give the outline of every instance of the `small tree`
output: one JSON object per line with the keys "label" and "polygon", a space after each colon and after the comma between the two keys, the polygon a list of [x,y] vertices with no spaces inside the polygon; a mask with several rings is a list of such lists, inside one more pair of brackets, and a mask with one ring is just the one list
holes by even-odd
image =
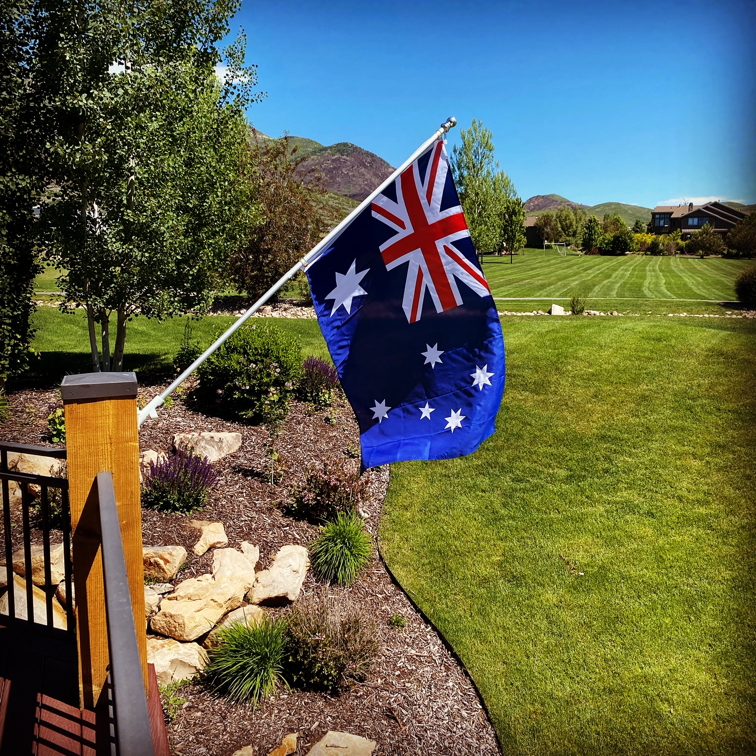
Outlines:
{"label": "small tree", "polygon": [[604,234],[599,243],[599,250],[602,255],[624,255],[632,253],[637,249],[635,236],[626,226],[624,229],[614,233]]}
{"label": "small tree", "polygon": [[609,235],[614,234],[620,231],[624,231],[628,230],[627,222],[617,213],[604,214],[602,226],[603,233]]}
{"label": "small tree", "polygon": [[756,254],[756,213],[752,213],[739,221],[730,231],[727,237],[727,247],[734,252],[736,257],[751,258]]}
{"label": "small tree", "polygon": [[251,161],[254,168],[251,178],[251,186],[258,209],[258,222],[245,242],[234,254],[231,261],[232,275],[239,287],[255,298],[260,296],[316,244],[327,227],[319,200],[325,194],[320,177],[311,173],[302,173],[288,139],[284,138],[279,140],[254,141],[251,148]]}
{"label": "small tree", "polygon": [[633,233],[640,234],[646,233],[647,225],[643,223],[640,219],[636,219],[631,229]]}
{"label": "small tree", "polygon": [[525,242],[525,237],[524,224],[526,215],[523,202],[520,198],[506,199],[503,205],[500,216],[501,230],[501,240],[503,248],[510,254],[510,258],[524,246]]}
{"label": "small tree", "polygon": [[693,235],[691,239],[687,242],[686,249],[689,253],[697,254],[702,258],[708,255],[722,254],[726,248],[720,234],[719,236],[707,222],[698,232]]}
{"label": "small tree", "polygon": [[470,232],[473,245],[478,252],[498,251],[501,243],[500,217],[505,201],[517,197],[513,184],[505,172],[499,170],[499,164],[495,161],[492,133],[474,118],[471,127],[460,131],[462,145],[453,147],[450,165]]}
{"label": "small tree", "polygon": [[587,214],[584,209],[575,206],[561,205],[556,212],[556,220],[559,226],[559,240],[567,243],[571,245],[578,245],[582,239],[583,229],[587,219]]}
{"label": "small tree", "polygon": [[538,216],[535,222],[534,226],[542,244],[546,242],[554,242],[561,241],[561,228],[554,212],[547,211]]}
{"label": "small tree", "polygon": [[599,220],[594,216],[590,216],[587,220],[583,229],[582,242],[582,246],[585,251],[589,252],[594,249],[598,248],[602,232]]}

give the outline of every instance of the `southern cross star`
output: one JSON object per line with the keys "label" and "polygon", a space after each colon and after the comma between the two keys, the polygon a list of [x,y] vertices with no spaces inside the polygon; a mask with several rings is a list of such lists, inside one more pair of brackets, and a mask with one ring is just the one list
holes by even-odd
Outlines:
{"label": "southern cross star", "polygon": [[490,378],[495,373],[491,372],[487,372],[487,364],[481,368],[476,365],[476,370],[474,373],[470,374],[473,379],[472,386],[477,386],[481,391],[484,385],[491,385]]}
{"label": "southern cross star", "polygon": [[356,258],[345,274],[335,273],[336,279],[336,286],[324,299],[333,299],[334,301],[331,317],[340,306],[344,306],[347,313],[350,314],[352,303],[354,297],[368,294],[359,284],[364,277],[369,272],[369,268],[360,272],[356,272]]}
{"label": "southern cross star", "polygon": [[432,347],[426,343],[427,351],[420,353],[426,358],[424,364],[430,364],[433,369],[436,362],[443,363],[439,356],[445,352],[442,350],[438,350],[438,344],[436,344]]}
{"label": "southern cross star", "polygon": [[370,408],[373,412],[373,419],[378,419],[380,423],[386,417],[391,407],[387,406],[385,399],[380,403],[375,399],[375,406]]}
{"label": "southern cross star", "polygon": [[461,408],[456,411],[451,410],[451,416],[444,418],[448,421],[444,429],[450,429],[453,434],[455,428],[462,428],[462,420],[467,418],[461,414]]}
{"label": "southern cross star", "polygon": [[425,407],[420,407],[421,415],[421,419],[431,419],[431,413],[436,409],[431,407],[427,401]]}

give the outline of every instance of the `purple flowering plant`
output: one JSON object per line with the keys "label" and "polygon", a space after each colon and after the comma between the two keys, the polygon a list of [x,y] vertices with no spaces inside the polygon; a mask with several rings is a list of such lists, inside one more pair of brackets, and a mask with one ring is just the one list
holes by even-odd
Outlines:
{"label": "purple flowering plant", "polygon": [[300,380],[298,393],[301,399],[311,402],[319,407],[325,407],[331,404],[335,392],[340,385],[336,369],[328,363],[318,358],[310,356],[302,363],[302,376]]}
{"label": "purple flowering plant", "polygon": [[216,482],[219,476],[206,457],[195,455],[190,450],[179,449],[176,453],[156,462],[151,461],[145,472],[142,490],[142,502],[144,506],[164,512],[190,513],[204,506],[206,502],[209,490]]}

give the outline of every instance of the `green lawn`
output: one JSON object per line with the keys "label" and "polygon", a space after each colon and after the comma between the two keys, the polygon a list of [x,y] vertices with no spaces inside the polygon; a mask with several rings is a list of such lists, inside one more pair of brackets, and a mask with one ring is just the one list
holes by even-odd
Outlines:
{"label": "green lawn", "polygon": [[507,318],[504,322],[509,377],[495,435],[473,456],[449,461],[394,465],[381,528],[382,553],[401,584],[447,637],[480,687],[506,756],[658,754],[743,754],[756,752],[756,449],[756,324],[750,321],[649,318]]}
{"label": "green lawn", "polygon": [[483,267],[493,293],[502,309],[506,306],[502,300],[522,298],[568,299],[576,293],[593,300],[612,301],[622,313],[628,305],[640,307],[648,300],[664,301],[671,311],[679,311],[692,303],[735,302],[734,281],[741,270],[752,265],[753,261],[712,258],[708,259],[640,256],[634,255],[621,257],[570,255],[561,256],[555,251],[526,249],[522,255],[514,256],[512,265],[507,257],[484,257]]}

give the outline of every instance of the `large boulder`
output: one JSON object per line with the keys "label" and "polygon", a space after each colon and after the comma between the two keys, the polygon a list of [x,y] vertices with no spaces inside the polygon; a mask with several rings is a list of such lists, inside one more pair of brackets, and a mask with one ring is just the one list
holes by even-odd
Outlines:
{"label": "large boulder", "polygon": [[565,315],[565,311],[563,307],[557,304],[552,304],[549,310],[549,315]]}
{"label": "large boulder", "polygon": [[207,457],[209,462],[215,462],[237,451],[241,447],[242,438],[240,433],[232,432],[193,432],[176,434],[173,439],[173,445],[176,450],[183,449],[192,451],[195,455]]}
{"label": "large boulder", "polygon": [[309,565],[309,556],[306,548],[298,545],[287,545],[282,547],[276,555],[270,569],[257,573],[256,580],[247,597],[251,604],[283,604],[295,601],[299,596]]}
{"label": "large boulder", "polygon": [[228,539],[224,528],[223,523],[200,520],[191,520],[187,524],[201,532],[200,538],[193,548],[194,553],[198,556],[203,555],[209,549],[223,547],[228,545]]}
{"label": "large boulder", "polygon": [[[8,453],[8,470],[16,472],[49,477],[62,477],[65,469],[65,461],[44,456],[19,453]],[[22,497],[20,484],[10,480],[9,485],[9,497],[12,504],[20,502]],[[36,485],[29,485],[29,492],[34,497],[38,497],[41,493],[40,487]]]}
{"label": "large boulder", "polygon": [[[24,578],[14,575],[13,593],[14,597],[14,614],[16,618],[30,620],[27,602],[27,584]],[[46,593],[36,586],[32,586],[32,604],[35,624],[47,624]],[[66,612],[54,596],[52,602],[52,619],[54,628],[65,629],[67,624]],[[9,615],[9,593],[7,590],[0,598],[0,614]]]}
{"label": "large boulder", "polygon": [[179,545],[170,545],[168,546],[143,546],[144,577],[164,582],[172,580],[186,561],[187,557],[186,549]]}
{"label": "large boulder", "polygon": [[191,578],[179,584],[174,592],[164,597],[160,605],[160,611],[152,618],[151,625],[152,630],[180,641],[192,641],[211,630],[221,617],[242,604],[245,590],[245,582],[241,580],[215,580],[209,573],[196,578]]}
{"label": "large boulder", "polygon": [[371,756],[377,744],[373,741],[349,733],[330,731],[310,749],[307,756]]}
{"label": "large boulder", "polygon": [[197,643],[181,643],[167,638],[163,639],[147,637],[147,651],[148,663],[154,664],[158,683],[162,685],[167,685],[174,682],[190,679],[200,672],[206,665],[208,661],[207,653]]}
{"label": "large boulder", "polygon": [[259,548],[247,542],[241,542],[241,552],[232,548],[218,549],[213,554],[213,569],[212,573],[215,580],[229,580],[240,581],[245,585],[244,592],[248,591],[255,584],[255,568],[259,559]]}
{"label": "large boulder", "polygon": [[145,618],[148,623],[150,618],[156,614],[159,608],[162,596],[151,587],[146,585],[144,588],[145,612]]}
{"label": "large boulder", "polygon": [[[36,586],[57,585],[65,579],[64,554],[63,544],[50,547],[50,557],[51,575],[49,583],[46,579],[45,574],[44,547],[40,545],[31,545],[30,549],[31,555],[31,579]],[[24,549],[22,548],[13,553],[13,571],[22,577],[26,577],[26,565]]]}

